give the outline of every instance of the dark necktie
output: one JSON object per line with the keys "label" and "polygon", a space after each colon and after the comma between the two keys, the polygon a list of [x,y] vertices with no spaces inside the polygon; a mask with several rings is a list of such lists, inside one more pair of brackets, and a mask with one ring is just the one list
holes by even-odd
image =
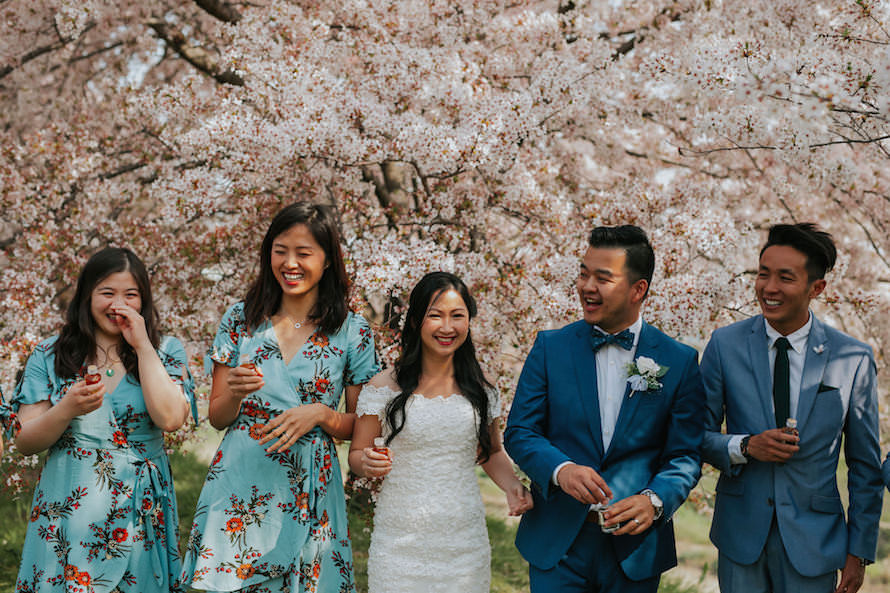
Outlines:
{"label": "dark necktie", "polygon": [[790,414],[790,375],[788,349],[790,348],[790,342],[784,337],[780,337],[775,341],[776,355],[774,369],[773,392],[776,424],[778,428],[784,427]]}
{"label": "dark necktie", "polygon": [[608,334],[594,328],[591,332],[591,343],[594,353],[605,344],[615,344],[628,351],[633,348],[634,338],[634,334],[628,328],[616,334]]}

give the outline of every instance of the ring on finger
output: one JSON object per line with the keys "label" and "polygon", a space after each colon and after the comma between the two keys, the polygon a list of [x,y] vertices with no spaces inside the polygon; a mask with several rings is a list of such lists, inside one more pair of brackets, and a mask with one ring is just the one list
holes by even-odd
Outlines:
{"label": "ring on finger", "polygon": [[642,524],[641,523],[639,519],[635,518],[631,519],[638,525]]}

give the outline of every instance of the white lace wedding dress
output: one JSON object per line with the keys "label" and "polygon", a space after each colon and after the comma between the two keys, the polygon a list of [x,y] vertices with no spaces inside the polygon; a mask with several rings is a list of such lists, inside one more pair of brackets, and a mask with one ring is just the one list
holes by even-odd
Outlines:
{"label": "white lace wedding dress", "polygon": [[[415,393],[406,404],[406,424],[389,445],[393,459],[392,470],[384,479],[375,510],[368,565],[368,593],[488,593],[490,586],[490,551],[484,509],[475,472],[477,449],[476,415],[471,404],[461,395],[430,398]],[[358,415],[376,415],[385,427],[385,406],[396,394],[391,388],[366,385],[360,394],[357,406]],[[489,418],[495,418],[501,413],[495,392],[490,395]]]}

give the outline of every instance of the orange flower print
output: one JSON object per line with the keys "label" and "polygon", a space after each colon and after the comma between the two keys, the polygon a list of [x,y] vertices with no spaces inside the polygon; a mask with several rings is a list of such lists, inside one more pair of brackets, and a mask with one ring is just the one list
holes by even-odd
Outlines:
{"label": "orange flower print", "polygon": [[77,580],[77,583],[83,586],[89,586],[91,583],[91,578],[88,572],[84,571],[82,572],[78,572],[76,580]]}
{"label": "orange flower print", "polygon": [[142,501],[142,510],[145,511],[149,511],[151,510],[153,506],[153,502],[151,498],[149,497],[144,497]]}
{"label": "orange flower print", "polygon": [[226,531],[234,533],[243,530],[243,522],[241,518],[237,517],[233,517],[226,522]]}
{"label": "orange flower print", "polygon": [[253,576],[255,572],[254,567],[250,564],[242,564],[237,568],[236,572],[236,576],[240,579],[245,580]]}
{"label": "orange flower print", "polygon": [[40,509],[39,505],[37,505],[33,507],[33,508],[30,515],[30,522],[34,522],[38,520],[40,515]]}
{"label": "orange flower print", "polygon": [[310,340],[312,344],[320,348],[328,346],[329,342],[328,338],[324,333],[316,332],[311,336]]}
{"label": "orange flower print", "polygon": [[317,378],[315,382],[315,390],[319,393],[325,393],[330,383],[329,379],[321,378]]}
{"label": "orange flower print", "polygon": [[69,581],[73,581],[77,579],[78,571],[77,567],[73,565],[66,565],[64,569],[64,573],[65,579]]}
{"label": "orange flower print", "polygon": [[298,508],[303,509],[308,509],[308,493],[302,492],[297,496],[297,502]]}
{"label": "orange flower print", "polygon": [[211,465],[215,465],[219,463],[222,459],[223,455],[222,451],[217,451],[217,452],[213,460]]}
{"label": "orange flower print", "polygon": [[112,533],[112,537],[116,542],[120,543],[126,540],[128,535],[127,530],[123,528],[115,528]]}
{"label": "orange flower print", "polygon": [[262,439],[264,435],[262,431],[265,425],[261,424],[255,424],[250,427],[249,432],[249,436],[253,439],[258,441]]}
{"label": "orange flower print", "polygon": [[115,431],[112,438],[113,442],[117,445],[122,447],[127,445],[127,439],[125,434],[121,431]]}
{"label": "orange flower print", "polygon": [[312,575],[313,574],[313,579],[318,579],[320,575],[320,563],[316,561],[313,565]]}

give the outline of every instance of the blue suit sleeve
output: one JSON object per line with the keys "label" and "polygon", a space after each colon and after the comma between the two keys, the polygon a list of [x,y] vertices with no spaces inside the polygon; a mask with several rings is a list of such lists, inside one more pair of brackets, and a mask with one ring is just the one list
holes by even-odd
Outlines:
{"label": "blue suit sleeve", "polygon": [[508,419],[504,435],[505,449],[512,458],[540,489],[545,499],[550,497],[554,487],[551,481],[553,471],[561,463],[571,460],[568,456],[553,445],[548,437],[549,420],[548,415],[548,405],[549,385],[546,366],[546,352],[545,339],[539,334],[524,364]]}
{"label": "blue suit sleeve", "polygon": [[705,430],[702,451],[702,459],[722,472],[732,475],[737,475],[742,470],[742,465],[734,465],[730,458],[728,444],[732,436],[721,432],[725,414],[725,392],[722,362],[719,349],[719,339],[712,337],[703,354],[701,364],[701,370],[706,399]]}
{"label": "blue suit sleeve", "polygon": [[879,419],[875,362],[870,354],[863,357],[853,379],[846,425],[844,429],[845,439],[845,457],[848,468],[848,487],[849,497],[848,520],[848,554],[874,562],[877,543],[884,485],[881,475],[879,433]]}
{"label": "blue suit sleeve", "polygon": [[704,393],[696,353],[692,352],[686,362],[681,380],[670,411],[670,419],[659,469],[650,482],[649,486],[661,499],[664,505],[664,520],[670,518],[683,503],[701,475],[701,449],[704,427],[701,409],[704,402]]}

